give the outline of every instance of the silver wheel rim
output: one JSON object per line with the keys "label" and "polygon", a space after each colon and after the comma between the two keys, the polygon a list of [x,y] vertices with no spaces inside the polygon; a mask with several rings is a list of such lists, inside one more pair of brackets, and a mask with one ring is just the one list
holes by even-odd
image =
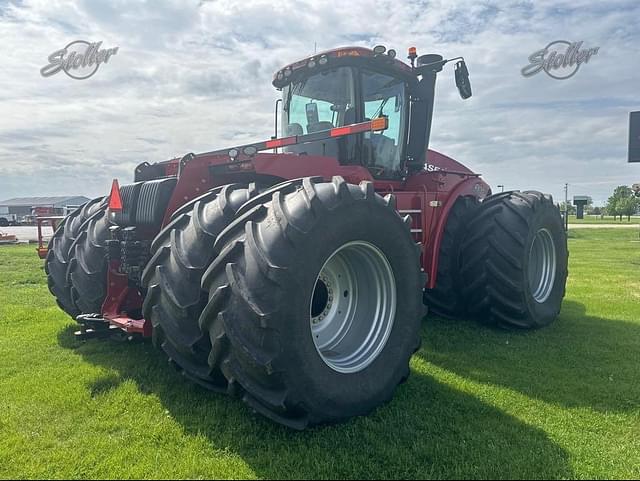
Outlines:
{"label": "silver wheel rim", "polygon": [[555,247],[552,236],[549,230],[543,228],[537,231],[530,249],[529,258],[529,270],[528,274],[530,291],[535,301],[539,303],[545,302],[550,295],[554,285],[556,269],[556,254]]}
{"label": "silver wheel rim", "polygon": [[390,264],[384,254],[372,244],[362,241],[354,241],[343,245],[330,256],[323,266],[315,282],[312,298],[310,303],[311,331],[315,346],[322,360],[335,371],[342,373],[353,373],[361,371],[370,365],[382,351],[386,344],[393,327],[396,308],[396,284]]}

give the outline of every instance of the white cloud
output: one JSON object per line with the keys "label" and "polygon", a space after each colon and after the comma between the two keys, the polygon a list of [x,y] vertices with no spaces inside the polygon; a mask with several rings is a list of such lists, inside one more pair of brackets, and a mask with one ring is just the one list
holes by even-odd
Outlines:
{"label": "white cloud", "polygon": [[[270,83],[274,71],[285,64],[319,50],[350,44],[371,46],[379,42],[402,51],[415,44],[421,53],[436,52],[449,56],[465,55],[471,72],[474,97],[466,102],[459,99],[449,67],[439,77],[431,146],[482,172],[488,182],[512,188],[536,188],[561,197],[564,183],[569,181],[571,194],[590,194],[601,203],[615,186],[640,180],[639,167],[625,163],[629,111],[640,109],[637,91],[640,34],[633,19],[640,18],[640,4],[634,1],[589,2],[585,0],[514,2],[389,2],[340,2],[192,1],[32,1],[0,3],[0,34],[4,41],[0,79],[0,198],[34,194],[104,194],[112,177],[130,178],[135,165],[142,161],[160,161],[192,151],[205,151],[245,141],[270,137],[275,93]],[[529,55],[557,38],[585,42],[585,46],[600,46],[599,53],[570,80],[555,81],[542,74],[526,79],[519,74]],[[76,81],[62,75],[44,78],[38,73],[50,53],[77,39],[102,41],[104,47],[120,46],[119,52],[89,80]]]}

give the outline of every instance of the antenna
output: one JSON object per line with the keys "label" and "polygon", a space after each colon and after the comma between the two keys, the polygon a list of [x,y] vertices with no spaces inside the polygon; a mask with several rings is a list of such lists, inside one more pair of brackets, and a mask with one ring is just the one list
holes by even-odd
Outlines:
{"label": "antenna", "polygon": [[564,189],[565,193],[565,202],[564,217],[565,231],[568,231],[568,217],[569,213],[568,194],[568,183],[565,183]]}
{"label": "antenna", "polygon": [[314,56],[317,52],[317,42],[314,41]]}

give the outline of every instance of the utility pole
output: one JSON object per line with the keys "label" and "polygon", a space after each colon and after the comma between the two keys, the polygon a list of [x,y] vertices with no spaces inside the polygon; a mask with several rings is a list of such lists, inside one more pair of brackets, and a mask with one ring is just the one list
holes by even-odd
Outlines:
{"label": "utility pole", "polygon": [[565,188],[564,186],[565,194],[565,210],[564,214],[565,226],[565,231],[568,231],[568,183],[565,183]]}
{"label": "utility pole", "polygon": [[501,192],[504,192],[504,185],[497,185],[497,187],[501,188]]}

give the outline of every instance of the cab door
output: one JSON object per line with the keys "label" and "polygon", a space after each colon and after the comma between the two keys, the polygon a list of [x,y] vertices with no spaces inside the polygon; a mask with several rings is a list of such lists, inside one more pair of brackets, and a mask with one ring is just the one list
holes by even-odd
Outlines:
{"label": "cab door", "polygon": [[407,86],[403,80],[378,72],[364,69],[360,71],[359,86],[361,102],[362,121],[366,121],[383,116],[388,119],[388,128],[381,132],[367,132],[361,135],[360,155],[362,164],[369,169],[375,179],[401,179],[404,174],[404,158],[406,149],[407,101]]}

